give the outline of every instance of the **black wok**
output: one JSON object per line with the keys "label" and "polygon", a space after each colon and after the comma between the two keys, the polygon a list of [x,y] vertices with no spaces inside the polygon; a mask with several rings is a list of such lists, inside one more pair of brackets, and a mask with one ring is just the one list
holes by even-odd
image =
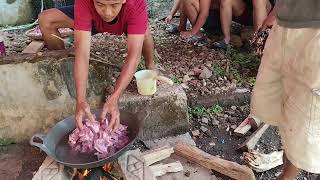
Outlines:
{"label": "black wok", "polygon": [[[132,114],[121,110],[120,114],[120,118],[121,124],[128,126],[129,138],[129,143],[121,149],[115,153],[103,159],[99,160],[97,158],[94,154],[88,154],[78,153],[72,150],[68,143],[68,136],[75,128],[74,116],[69,117],[59,122],[46,134],[34,134],[30,140],[30,145],[38,147],[45,152],[45,153],[56,161],[66,166],[77,168],[92,168],[102,166],[107,163],[113,161],[121,155],[130,147],[137,137],[139,133],[142,128],[144,119],[139,120],[138,115]],[[35,138],[38,138],[42,140],[42,143],[34,142]],[[96,117],[100,117],[98,116],[100,111],[95,113]]]}

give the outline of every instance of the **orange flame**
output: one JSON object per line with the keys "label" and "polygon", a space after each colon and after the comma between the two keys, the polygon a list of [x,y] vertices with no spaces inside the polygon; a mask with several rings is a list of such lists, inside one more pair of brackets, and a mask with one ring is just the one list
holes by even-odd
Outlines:
{"label": "orange flame", "polygon": [[112,164],[110,163],[108,163],[104,165],[103,168],[105,172],[111,172],[112,168]]}

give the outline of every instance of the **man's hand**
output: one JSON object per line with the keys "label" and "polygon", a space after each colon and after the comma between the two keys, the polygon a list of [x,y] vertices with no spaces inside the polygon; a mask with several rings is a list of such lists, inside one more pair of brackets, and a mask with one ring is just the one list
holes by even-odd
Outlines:
{"label": "man's hand", "polygon": [[106,115],[109,114],[111,115],[111,119],[109,123],[109,128],[112,128],[114,132],[119,126],[120,124],[120,114],[118,106],[118,98],[117,98],[110,96],[110,98],[108,98],[104,105],[103,110],[100,117],[102,119],[106,118]]}
{"label": "man's hand", "polygon": [[181,37],[185,39],[192,37],[194,34],[190,31],[181,31],[180,34]]}
{"label": "man's hand", "polygon": [[77,127],[81,129],[83,128],[83,122],[82,124],[83,118],[84,117],[82,116],[87,115],[88,119],[91,121],[95,121],[93,116],[90,110],[90,108],[87,102],[83,101],[85,102],[77,102],[76,106],[75,119]]}
{"label": "man's hand", "polygon": [[169,24],[169,22],[170,24],[173,17],[172,15],[168,15],[165,20],[165,23]]}
{"label": "man's hand", "polygon": [[264,21],[260,29],[258,30],[262,31],[269,27],[272,27],[276,20],[276,17],[274,16],[268,16]]}

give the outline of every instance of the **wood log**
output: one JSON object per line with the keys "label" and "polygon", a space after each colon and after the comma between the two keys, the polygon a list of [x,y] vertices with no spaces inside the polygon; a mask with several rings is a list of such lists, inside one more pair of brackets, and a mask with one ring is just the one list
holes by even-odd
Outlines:
{"label": "wood log", "polygon": [[240,145],[238,149],[239,150],[242,152],[247,151],[254,149],[254,148],[258,142],[261,137],[264,133],[269,127],[270,126],[269,124],[265,124],[263,123],[248,139],[247,137],[247,140]]}
{"label": "wood log", "polygon": [[154,176],[157,177],[165,175],[167,173],[171,173],[183,171],[183,167],[181,163],[178,161],[175,162],[166,164],[161,163],[156,165],[150,166],[151,171],[152,171]]}
{"label": "wood log", "polygon": [[146,165],[150,165],[167,158],[171,156],[172,153],[174,153],[173,147],[168,146],[164,146],[147,152],[142,154],[145,160]]}
{"label": "wood log", "polygon": [[199,164],[204,167],[213,170],[237,180],[253,180],[256,178],[255,177],[252,170],[246,166],[245,165],[241,165],[237,163],[225,160],[211,155],[201,150],[194,146],[189,145],[180,143],[178,143],[175,148],[175,153],[176,153],[180,156]]}

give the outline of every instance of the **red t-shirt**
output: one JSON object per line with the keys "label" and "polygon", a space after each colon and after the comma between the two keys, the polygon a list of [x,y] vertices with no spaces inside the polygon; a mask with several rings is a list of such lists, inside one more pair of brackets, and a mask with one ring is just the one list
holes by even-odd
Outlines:
{"label": "red t-shirt", "polygon": [[91,31],[92,27],[92,22],[97,32],[107,32],[113,34],[120,35],[124,33],[133,34],[143,34],[146,32],[148,24],[147,7],[145,0],[126,0],[126,3],[122,5],[122,7],[117,17],[117,21],[113,24],[109,24],[102,19],[96,11],[95,6],[94,8],[93,0],[75,0],[75,16],[74,25],[76,30]]}

